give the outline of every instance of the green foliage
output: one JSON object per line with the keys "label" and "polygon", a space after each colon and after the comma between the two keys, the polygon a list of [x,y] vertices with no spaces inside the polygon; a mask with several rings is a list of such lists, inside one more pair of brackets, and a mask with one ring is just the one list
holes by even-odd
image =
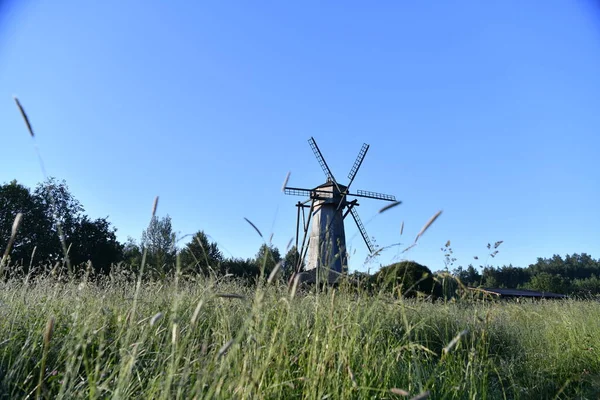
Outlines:
{"label": "green foliage", "polygon": [[[594,260],[590,255],[583,253],[579,254],[566,255],[563,259],[560,255],[555,255],[549,258],[538,258],[535,264],[531,264],[528,268],[521,268],[511,265],[498,267],[488,266],[481,266],[483,274],[479,275],[476,269],[471,265],[466,269],[459,267],[453,270],[453,275],[466,285],[471,286],[481,286],[489,288],[524,288],[541,291],[580,296],[586,296],[600,294],[600,285],[598,285],[598,276],[600,276],[600,260]],[[489,255],[495,256],[497,250]],[[495,244],[494,249],[498,248]]]}
{"label": "green foliage", "polygon": [[532,276],[531,280],[525,285],[526,288],[543,292],[550,292],[555,293],[564,294],[568,293],[569,288],[568,283],[565,279],[558,275],[554,275],[547,272],[542,272]]}
{"label": "green foliage", "polygon": [[65,258],[59,234],[59,223],[71,263],[74,267],[79,267],[91,260],[95,272],[100,274],[108,272],[112,264],[122,260],[122,246],[116,239],[115,230],[106,218],[91,219],[84,213],[84,209],[70,192],[65,182],[51,178],[37,186],[33,192],[15,181],[0,186],[0,247],[4,248],[10,235],[12,224],[18,212],[23,213],[23,222],[17,233],[17,237],[11,253],[13,267],[20,264],[21,268],[27,272],[29,265],[38,266],[48,263],[52,264]]}
{"label": "green foliage", "polygon": [[224,258],[216,243],[210,241],[204,231],[198,231],[193,237],[191,241],[182,249],[179,255],[182,271],[206,274],[210,272],[217,273],[221,272],[221,264]]}
{"label": "green foliage", "polygon": [[594,275],[593,275],[586,279],[576,279],[572,282],[571,287],[571,292],[576,296],[584,297],[595,296],[600,295],[600,278]]}
{"label": "green foliage", "polygon": [[432,273],[428,268],[413,261],[403,261],[398,263],[393,264],[383,267],[371,277],[370,281],[377,289],[388,292],[393,291],[404,296],[412,297],[420,293],[427,295],[433,294],[435,284]]}
{"label": "green foliage", "polygon": [[18,213],[23,213],[23,219],[15,241],[12,247],[11,258],[14,263],[28,265],[34,252],[34,248],[38,245],[37,254],[37,260],[48,258],[47,249],[48,234],[52,221],[47,219],[42,205],[37,197],[32,194],[29,189],[13,180],[12,182],[0,186],[0,249],[4,250],[8,244],[13,223]]}
{"label": "green foliage", "polygon": [[282,264],[283,272],[283,279],[286,281],[290,279],[294,272],[298,271],[302,271],[304,268],[304,263],[301,265],[299,265],[300,259],[300,255],[298,250],[296,246],[292,246],[286,254],[284,258],[283,265]]}
{"label": "green foliage", "polygon": [[255,257],[254,261],[258,268],[263,271],[264,276],[268,276],[273,269],[274,269],[275,265],[281,261],[281,256],[279,250],[272,244],[263,243],[260,247]]}
{"label": "green foliage", "polygon": [[489,267],[484,268],[483,273],[483,286],[487,287],[506,288],[515,288],[529,281],[530,277],[530,272],[525,269],[510,265],[497,268]]}
{"label": "green foliage", "polygon": [[222,262],[221,267],[221,271],[225,274],[230,274],[236,277],[241,279],[246,282],[252,282],[258,277],[260,273],[260,269],[254,260],[250,259],[234,258],[227,258]]}
{"label": "green foliage", "polygon": [[146,265],[159,276],[163,277],[174,269],[177,254],[176,241],[176,235],[173,230],[170,216],[168,215],[162,218],[154,215],[147,229],[143,231],[141,241],[141,252],[147,251],[146,260]]}
{"label": "green foliage", "polygon": [[128,266],[130,270],[134,272],[139,272],[142,260],[142,251],[140,247],[132,237],[129,237],[123,247],[123,259],[124,263]]}
{"label": "green foliage", "polygon": [[482,276],[472,264],[468,264],[470,265],[465,269],[460,266],[452,271],[453,275],[460,280],[460,282],[464,285],[475,287],[480,286],[483,280]]}
{"label": "green foliage", "polygon": [[92,221],[87,216],[83,216],[70,236],[69,241],[71,245],[69,253],[71,258],[71,262],[75,265],[79,265],[88,261],[91,261],[95,273],[100,274],[109,274],[112,264],[123,259],[123,245],[117,241],[115,230],[111,228],[109,223],[106,218],[100,218]]}

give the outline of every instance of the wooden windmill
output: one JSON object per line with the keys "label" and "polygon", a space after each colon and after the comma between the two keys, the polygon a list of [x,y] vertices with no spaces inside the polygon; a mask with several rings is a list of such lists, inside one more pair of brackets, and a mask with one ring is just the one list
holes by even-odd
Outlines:
{"label": "wooden windmill", "polygon": [[[371,254],[375,250],[357,213],[356,208],[359,204],[357,199],[349,200],[348,196],[376,199],[394,202],[396,196],[360,190],[355,193],[349,193],[350,187],[362,163],[369,148],[368,143],[363,145],[348,175],[349,181],[347,185],[342,185],[337,182],[322,155],[313,137],[308,140],[310,146],[327,179],[326,182],[312,189],[285,187],[284,192],[289,195],[306,196],[310,199],[296,203],[298,210],[296,236],[296,247],[300,255],[297,271],[305,261],[305,270],[318,277],[320,275],[329,281],[347,271],[347,259],[344,220],[347,215],[351,214]],[[302,241],[300,245],[300,233],[302,219]],[[305,209],[309,209],[308,219],[305,213]],[[320,280],[314,277],[312,279]]]}

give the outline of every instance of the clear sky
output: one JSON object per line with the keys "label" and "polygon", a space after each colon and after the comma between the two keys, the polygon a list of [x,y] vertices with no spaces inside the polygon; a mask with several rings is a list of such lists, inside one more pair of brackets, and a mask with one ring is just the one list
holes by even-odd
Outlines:
{"label": "clear sky", "polygon": [[[363,142],[372,145],[351,188],[394,194],[404,204],[378,215],[385,202],[365,198],[358,209],[368,232],[380,246],[403,243],[382,253],[375,263],[365,264],[366,248],[351,218],[346,220],[351,269],[363,270],[406,258],[413,259],[435,270],[443,268],[442,246],[450,239],[458,265],[486,259],[486,243],[504,240],[492,265],[511,264],[524,267],[541,257],[585,252],[600,258],[600,167],[600,10],[593,1],[551,1],[363,2],[277,2],[39,1],[11,2],[0,19],[0,183],[16,179],[31,188],[43,179],[34,148],[11,96],[18,95],[30,116],[49,175],[64,179],[91,217],[109,217],[121,240],[140,237],[149,220],[154,196],[160,195],[158,215],[171,215],[175,229],[183,235],[202,229],[218,243],[226,256],[252,257],[263,241],[243,219],[248,218],[283,251],[295,232],[297,197],[283,195],[280,189],[289,170],[291,186],[310,187],[324,183],[324,176],[306,140],[314,136],[337,179],[343,184]],[[411,251],[402,253],[432,214],[444,211]]]}

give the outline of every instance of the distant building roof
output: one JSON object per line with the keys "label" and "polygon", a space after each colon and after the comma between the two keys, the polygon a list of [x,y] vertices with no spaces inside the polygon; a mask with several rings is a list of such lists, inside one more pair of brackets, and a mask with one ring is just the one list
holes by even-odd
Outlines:
{"label": "distant building roof", "polygon": [[470,289],[496,295],[503,297],[518,297],[541,298],[566,298],[566,295],[548,292],[543,292],[530,290],[520,289],[498,288],[468,288]]}

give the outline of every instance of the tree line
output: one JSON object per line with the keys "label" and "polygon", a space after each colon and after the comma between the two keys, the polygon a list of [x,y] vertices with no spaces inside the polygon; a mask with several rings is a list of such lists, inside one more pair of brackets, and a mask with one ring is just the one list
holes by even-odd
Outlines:
{"label": "tree line", "polygon": [[586,253],[574,254],[565,256],[555,255],[549,258],[537,258],[536,262],[525,268],[518,267],[511,264],[498,267],[488,266],[481,266],[477,269],[471,264],[465,268],[459,267],[453,270],[452,274],[460,280],[465,285],[476,287],[526,289],[572,295],[595,295],[600,294],[600,259],[594,259]]}
{"label": "tree line", "polygon": [[[177,236],[169,216],[154,216],[138,240],[130,237],[124,244],[117,240],[115,227],[105,218],[90,219],[81,203],[73,196],[65,182],[50,178],[31,190],[15,180],[0,186],[0,251],[6,248],[10,240],[16,215],[21,212],[23,218],[9,253],[10,269],[25,273],[32,273],[46,269],[66,268],[70,264],[75,273],[91,272],[96,275],[107,275],[115,268],[121,268],[137,274],[144,264],[144,276],[151,278],[165,278],[177,269],[184,274],[213,274],[219,277],[228,274],[248,280],[254,280],[262,274],[267,275],[278,265],[280,279],[288,280],[298,265],[299,255],[294,246],[282,256],[278,248],[271,244],[263,243],[253,258],[225,257],[215,242],[202,230],[197,231],[183,248],[177,248]],[[600,294],[600,262],[586,253],[537,259],[536,263],[524,268],[507,265],[499,267],[470,265],[449,270],[455,260],[449,242],[443,247],[447,272],[466,286],[496,288],[519,288],[567,294]],[[431,292],[440,275],[417,263],[406,261],[384,266],[375,274],[356,272],[351,276],[374,285],[395,284],[402,280],[404,288],[410,292]],[[497,255],[500,242],[488,246],[491,258]]]}
{"label": "tree line", "polygon": [[254,279],[261,274],[269,274],[278,263],[282,278],[290,277],[295,268],[299,257],[295,248],[290,249],[284,257],[273,244],[262,243],[254,258],[224,257],[218,246],[204,231],[200,230],[193,235],[191,241],[181,248],[177,248],[177,235],[173,228],[170,216],[154,216],[138,240],[130,237],[124,244],[117,240],[115,227],[105,218],[92,219],[86,214],[83,206],[71,193],[65,181],[51,178],[39,184],[32,190],[14,180],[0,186],[0,249],[5,249],[10,241],[13,226],[17,214],[22,213],[22,220],[12,244],[9,259],[10,268],[25,274],[39,272],[43,269],[65,269],[71,264],[74,273],[90,272],[96,275],[108,275],[115,266],[138,274],[143,262],[145,270],[144,276],[151,278],[161,278],[173,273],[177,267],[182,273],[223,275],[228,274],[247,279]]}

